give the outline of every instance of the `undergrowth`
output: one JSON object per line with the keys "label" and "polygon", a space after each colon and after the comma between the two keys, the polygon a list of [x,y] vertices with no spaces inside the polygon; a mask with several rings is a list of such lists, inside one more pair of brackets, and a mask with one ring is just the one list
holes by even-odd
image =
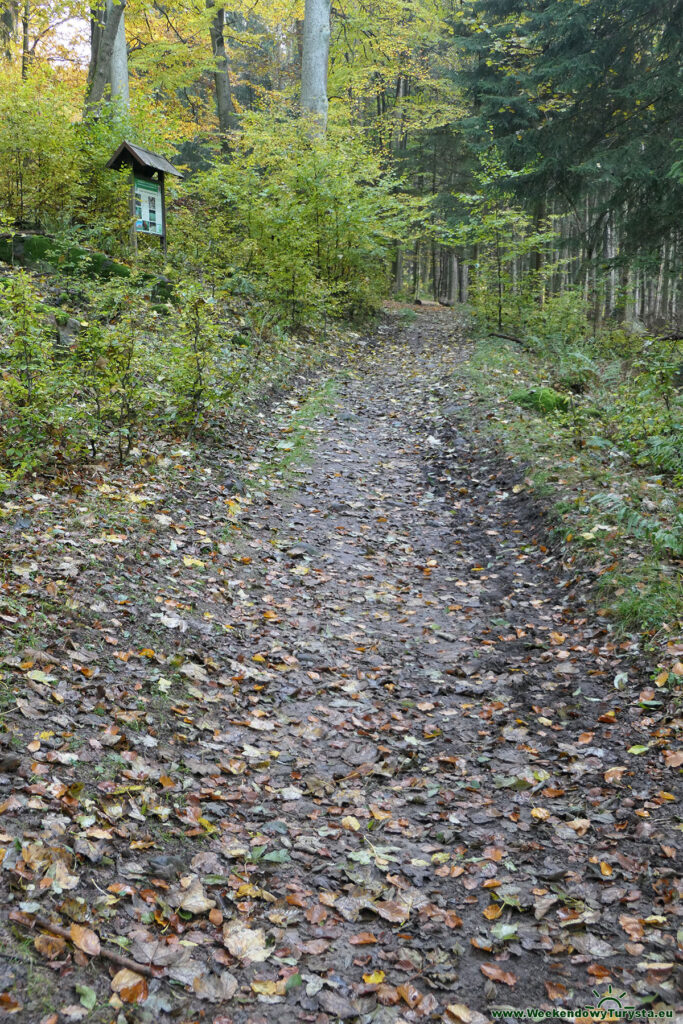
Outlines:
{"label": "undergrowth", "polygon": [[680,498],[683,481],[683,397],[675,385],[679,353],[667,343],[606,337],[591,345],[563,345],[556,335],[543,344],[538,337],[530,339],[529,350],[501,340],[481,340],[458,373],[487,412],[478,418],[480,427],[527,466],[524,486],[551,504],[556,534],[564,545],[567,561],[581,559],[596,581],[596,597],[623,631],[644,633],[652,641],[672,640],[680,630],[683,605],[683,511]]}

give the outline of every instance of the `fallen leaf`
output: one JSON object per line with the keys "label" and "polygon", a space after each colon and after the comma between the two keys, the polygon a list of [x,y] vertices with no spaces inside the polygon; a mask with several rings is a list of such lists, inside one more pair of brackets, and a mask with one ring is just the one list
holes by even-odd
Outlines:
{"label": "fallen leaf", "polygon": [[418,1005],[422,999],[422,993],[414,986],[409,982],[404,983],[404,984],[397,986],[397,991],[400,996],[408,1005],[412,1009]]}
{"label": "fallen leaf", "polygon": [[386,920],[392,922],[404,922],[410,917],[410,911],[400,904],[395,901],[379,901],[371,905],[372,909],[381,917]]}
{"label": "fallen leaf", "polygon": [[127,1003],[135,1003],[144,1001],[147,997],[148,993],[148,987],[145,977],[127,968],[123,968],[114,975],[111,981],[111,987],[114,992],[118,994],[122,1002]]}
{"label": "fallen leaf", "polygon": [[244,963],[255,963],[264,961],[272,954],[272,949],[266,949],[266,937],[263,929],[250,929],[243,926],[240,921],[234,920],[223,924],[223,942],[230,953]]}
{"label": "fallen leaf", "polygon": [[187,888],[175,887],[169,898],[170,905],[194,915],[202,914],[216,907],[216,901],[208,897],[199,878],[194,876]]}
{"label": "fallen leaf", "polygon": [[64,950],[66,946],[66,940],[61,936],[43,933],[41,933],[34,938],[34,946],[38,952],[49,959],[53,959],[61,954]]}
{"label": "fallen leaf", "polygon": [[591,823],[589,819],[581,818],[577,818],[566,822],[567,826],[575,831],[579,836],[583,836],[591,827]]}
{"label": "fallen leaf", "polygon": [[502,983],[512,987],[516,984],[517,980],[516,976],[511,972],[505,971],[494,964],[485,964],[480,965],[481,972],[487,977],[494,981]]}
{"label": "fallen leaf", "polygon": [[363,981],[367,984],[379,984],[384,981],[385,977],[385,973],[381,970],[376,970],[371,973],[363,974]]}
{"label": "fallen leaf", "polygon": [[73,923],[70,927],[70,937],[75,946],[91,956],[95,956],[99,955],[101,950],[100,941],[96,933],[92,930],[79,924]]}
{"label": "fallen leaf", "polygon": [[251,982],[251,988],[256,994],[269,996],[284,995],[286,983],[285,979],[281,979],[277,981],[269,980],[262,980],[256,979]]}

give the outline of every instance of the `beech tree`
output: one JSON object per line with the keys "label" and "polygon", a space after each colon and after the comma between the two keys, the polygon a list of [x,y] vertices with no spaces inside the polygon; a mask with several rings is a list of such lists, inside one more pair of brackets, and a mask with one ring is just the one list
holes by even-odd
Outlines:
{"label": "beech tree", "polygon": [[330,0],[306,0],[303,30],[303,44],[301,78],[301,107],[315,116],[319,123],[322,132],[326,131],[328,109],[327,84],[330,37]]}
{"label": "beech tree", "polygon": [[232,100],[230,80],[230,71],[224,36],[225,12],[223,7],[215,8],[214,0],[206,0],[206,8],[214,13],[210,25],[210,34],[213,54],[216,61],[214,76],[216,99],[216,108],[222,140],[223,147],[227,148],[226,135],[234,126],[234,106]]}
{"label": "beech tree", "polygon": [[86,107],[95,109],[101,102],[108,84],[112,100],[117,100],[127,109],[129,105],[128,59],[125,32],[125,12],[126,0],[106,0],[106,6],[102,9],[92,11],[91,24],[91,50],[86,101]]}

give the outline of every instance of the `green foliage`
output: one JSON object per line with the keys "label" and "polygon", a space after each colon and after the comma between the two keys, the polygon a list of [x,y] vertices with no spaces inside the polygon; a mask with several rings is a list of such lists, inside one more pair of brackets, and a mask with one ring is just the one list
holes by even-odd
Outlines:
{"label": "green foliage", "polygon": [[0,71],[0,208],[18,222],[44,223],[46,219],[63,220],[64,212],[73,209],[77,202],[80,189],[79,174],[80,158],[78,136],[72,124],[73,108],[69,90],[46,70],[25,81],[8,81]]}
{"label": "green foliage", "polygon": [[324,139],[312,132],[306,121],[268,114],[254,114],[245,119],[232,160],[196,177],[191,184],[191,200],[195,213],[201,208],[204,214],[199,227],[186,223],[181,245],[196,246],[197,255],[214,267],[229,268],[235,276],[247,272],[259,282],[260,290],[288,321],[297,325],[327,315],[360,315],[377,308],[385,290],[391,242],[399,229],[399,203],[393,194],[396,184],[381,171],[378,161],[365,149],[358,133],[332,129]]}
{"label": "green foliage", "polygon": [[583,0],[579,3],[562,0],[471,0],[453,18],[462,54],[459,77],[473,105],[465,130],[477,148],[487,144],[492,133],[509,165],[521,174],[510,184],[522,201],[534,203],[549,194],[570,203],[575,213],[579,200],[588,194],[595,207],[593,244],[600,238],[609,211],[621,222],[624,246],[638,259],[655,250],[681,216],[681,192],[670,185],[677,173],[670,126],[677,123],[680,87],[681,10],[679,4],[653,4],[647,0]]}
{"label": "green foliage", "polygon": [[519,389],[510,393],[510,399],[525,408],[531,409],[543,415],[559,411],[567,411],[569,404],[569,398],[549,387],[540,387],[529,389]]}
{"label": "green foliage", "polygon": [[[615,359],[615,341],[606,338],[603,345],[565,346],[553,335],[545,349],[538,338],[534,351],[520,351],[519,347],[490,341],[481,343],[463,370],[474,389],[497,414],[482,421],[483,428],[492,432],[508,451],[530,465],[525,483],[538,495],[553,500],[558,536],[568,545],[568,552],[588,551],[592,566],[597,566],[601,591],[623,628],[656,631],[664,623],[675,624],[681,613],[682,582],[675,566],[683,554],[683,516],[680,510],[680,490],[683,483],[680,443],[683,432],[683,402],[670,369],[680,356],[670,342],[631,338],[625,359]],[[582,386],[567,387],[568,410],[542,415],[534,402],[528,413],[520,412],[520,398],[550,391],[549,381],[558,386],[559,367],[565,374],[575,365]]]}
{"label": "green foliage", "polygon": [[[0,335],[3,339],[0,388],[0,444],[4,458],[13,470],[21,474],[40,464],[44,457],[49,438],[59,431],[62,419],[55,411],[55,403],[61,391],[61,375],[53,360],[50,333],[44,310],[27,275],[22,272],[0,283]],[[0,472],[0,483],[5,474]]]}
{"label": "green foliage", "polygon": [[516,263],[525,258],[533,258],[543,267],[545,251],[552,247],[556,235],[550,230],[537,230],[532,220],[513,199],[509,183],[515,176],[504,163],[496,146],[480,155],[480,169],[473,174],[478,191],[474,193],[461,193],[456,196],[466,213],[459,227],[453,231],[451,239],[455,244],[471,246],[476,253],[470,290],[471,303],[480,321],[498,329],[519,329],[536,305],[534,298],[544,286],[543,271],[528,271],[518,279],[514,275]]}
{"label": "green foliage", "polygon": [[227,324],[221,324],[220,308],[215,297],[201,283],[189,282],[176,294],[179,308],[171,328],[169,371],[167,381],[171,402],[168,413],[180,423],[186,424],[193,432],[207,408],[224,400],[236,377],[232,371],[232,351],[229,340],[232,332]]}

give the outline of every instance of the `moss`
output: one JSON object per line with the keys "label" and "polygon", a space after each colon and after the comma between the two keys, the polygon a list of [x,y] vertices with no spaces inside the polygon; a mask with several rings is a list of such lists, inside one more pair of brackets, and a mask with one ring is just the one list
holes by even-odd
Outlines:
{"label": "moss", "polygon": [[51,239],[44,236],[34,235],[30,235],[25,238],[23,242],[23,260],[27,262],[46,262],[53,263],[57,254],[57,248],[55,242]]}
{"label": "moss", "polygon": [[[105,279],[113,277],[129,278],[132,274],[128,267],[112,260],[102,253],[95,253],[76,245],[67,246],[47,236],[36,235],[18,236],[14,249],[15,261],[29,266],[40,265],[42,269],[53,271],[58,270],[66,274],[82,274],[89,277],[99,277]],[[0,260],[12,261],[12,244],[10,239],[4,237],[0,242]]]}
{"label": "moss", "polygon": [[528,389],[519,389],[511,392],[510,398],[519,405],[545,415],[552,412],[565,411],[569,408],[569,400],[567,396],[549,387],[541,387]]}

